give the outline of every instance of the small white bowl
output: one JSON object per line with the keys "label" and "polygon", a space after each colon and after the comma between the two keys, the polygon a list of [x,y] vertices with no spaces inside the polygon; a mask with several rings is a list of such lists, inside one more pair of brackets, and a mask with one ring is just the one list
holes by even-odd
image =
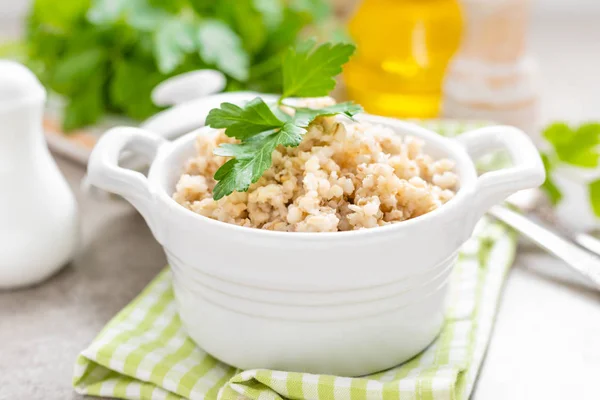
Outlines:
{"label": "small white bowl", "polygon": [[[208,353],[238,368],[266,368],[352,376],[367,374],[397,365],[423,350],[438,334],[442,324],[448,277],[460,247],[471,234],[475,224],[490,206],[519,190],[538,186],[544,181],[544,170],[536,148],[524,133],[513,127],[487,127],[449,139],[413,124],[387,118],[364,115],[357,119],[389,126],[400,134],[421,137],[426,143],[425,151],[435,158],[448,157],[455,161],[461,185],[455,197],[442,207],[422,216],[393,225],[357,231],[329,233],[287,233],[248,228],[216,221],[194,213],[176,203],[171,197],[186,160],[195,153],[194,142],[197,134],[211,134],[212,129],[204,128],[170,142],[136,128],[115,128],[104,135],[93,150],[88,169],[90,183],[103,189],[123,195],[142,213],[156,238],[163,246],[173,270],[175,294],[182,323],[193,340]],[[513,158],[514,167],[487,173],[478,178],[472,158],[499,148],[506,148]],[[141,174],[118,166],[119,155],[125,147],[153,161],[147,178]]]}

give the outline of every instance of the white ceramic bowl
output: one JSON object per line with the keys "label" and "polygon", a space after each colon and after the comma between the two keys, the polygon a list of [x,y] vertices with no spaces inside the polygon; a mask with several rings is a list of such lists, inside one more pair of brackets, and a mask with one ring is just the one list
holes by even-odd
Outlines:
{"label": "white ceramic bowl", "polygon": [[[157,239],[163,246],[172,267],[175,293],[182,322],[191,338],[212,355],[239,368],[264,368],[355,376],[382,370],[401,363],[424,349],[438,334],[443,321],[448,278],[460,246],[471,234],[475,223],[489,207],[516,191],[541,185],[545,172],[536,149],[525,134],[513,127],[492,127],[466,133],[455,139],[445,138],[418,126],[392,119],[363,115],[359,119],[390,126],[400,134],[410,134],[426,140],[425,151],[435,157],[448,157],[454,160],[461,184],[457,195],[442,207],[420,217],[389,226],[357,231],[330,233],[282,233],[242,227],[213,220],[194,213],[177,204],[171,197],[186,160],[195,153],[194,142],[197,134],[211,134],[211,128],[202,128],[170,143],[136,128],[116,128],[106,133],[94,149],[88,169],[90,183],[103,189],[123,195],[142,213]],[[505,170],[487,173],[478,178],[472,158],[498,148],[508,149],[515,166]],[[147,179],[141,174],[118,166],[119,155],[126,148],[153,160]]]}

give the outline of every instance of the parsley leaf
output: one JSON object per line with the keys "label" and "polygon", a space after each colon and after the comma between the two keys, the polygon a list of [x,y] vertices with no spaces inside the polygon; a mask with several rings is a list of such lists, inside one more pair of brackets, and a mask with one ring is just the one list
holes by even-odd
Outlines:
{"label": "parsley leaf", "polygon": [[257,97],[246,104],[244,108],[238,106],[231,103],[222,103],[220,108],[212,109],[209,113],[206,119],[206,124],[214,128],[226,128],[225,134],[230,137],[241,139],[245,139],[265,131],[280,128],[284,122],[277,118],[265,102],[261,98]]}
{"label": "parsley leaf", "polygon": [[[296,115],[291,121],[283,122],[279,120],[280,128],[263,125],[246,125],[240,121],[240,115],[256,108],[257,103],[270,118],[276,118],[269,108],[259,97],[248,103],[244,109],[229,103],[222,104],[220,109],[213,109],[210,113],[212,123],[207,119],[207,124],[215,128],[214,123],[226,128],[226,134],[233,137],[230,131],[235,126],[235,133],[241,132],[247,135],[240,144],[222,144],[214,151],[215,155],[235,158],[227,162],[215,173],[214,178],[218,182],[213,191],[213,198],[217,200],[230,194],[234,191],[247,191],[251,183],[255,183],[272,164],[272,152],[279,146],[295,147],[299,145],[308,125],[316,118],[322,116],[328,116],[342,113],[350,117],[357,113],[363,111],[361,107],[351,102],[342,103],[320,109],[296,108]],[[221,114],[228,112],[229,119],[221,119]],[[262,128],[262,132],[255,132]]]}
{"label": "parsley leaf", "polygon": [[353,116],[358,113],[363,112],[363,107],[352,102],[345,102],[318,109],[314,109],[301,107],[293,107],[297,111],[294,118],[298,126],[307,126],[316,118],[322,116],[330,116],[338,114],[343,114],[351,118]]}
{"label": "parsley leaf", "polygon": [[275,148],[280,145],[291,147],[295,147],[299,145],[306,130],[297,126],[290,122],[286,122],[281,129],[275,132],[254,137],[248,143],[221,145],[214,153],[218,155],[237,157],[226,163],[216,172],[214,178],[219,181],[213,190],[213,199],[217,200],[236,191],[242,192],[248,190],[250,184],[257,182],[263,174],[272,165],[272,153]]}
{"label": "parsley leaf", "polygon": [[310,41],[301,45],[295,50],[290,49],[285,56],[282,64],[283,80],[283,98],[292,96],[303,97],[317,97],[327,95],[335,86],[335,78],[342,70],[342,65],[348,61],[355,49],[354,45],[341,43],[336,44],[326,43],[314,49],[314,41]]}

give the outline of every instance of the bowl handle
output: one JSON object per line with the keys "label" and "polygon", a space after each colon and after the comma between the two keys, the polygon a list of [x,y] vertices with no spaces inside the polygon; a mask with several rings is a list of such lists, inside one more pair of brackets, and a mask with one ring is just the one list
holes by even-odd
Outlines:
{"label": "bowl handle", "polygon": [[472,159],[476,159],[495,150],[505,149],[509,154],[513,163],[512,167],[483,173],[477,180],[475,191],[475,206],[472,213],[474,225],[493,205],[498,204],[517,191],[540,186],[545,181],[545,172],[541,158],[537,149],[531,140],[523,131],[511,126],[490,126],[467,132],[460,135],[456,138],[466,149]]}
{"label": "bowl handle", "polygon": [[153,210],[155,192],[145,176],[141,173],[133,170],[123,168],[119,166],[119,157],[125,149],[137,154],[141,154],[150,160],[154,159],[160,148],[170,143],[157,135],[138,128],[128,127],[116,127],[103,134],[92,151],[88,164],[88,179],[89,183],[102,189],[120,195],[130,202],[142,215],[158,241],[161,242],[160,231]]}

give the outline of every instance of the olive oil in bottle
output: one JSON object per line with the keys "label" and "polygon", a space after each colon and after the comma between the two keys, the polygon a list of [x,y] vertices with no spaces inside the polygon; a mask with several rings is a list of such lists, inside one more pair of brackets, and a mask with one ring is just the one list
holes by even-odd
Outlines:
{"label": "olive oil in bottle", "polygon": [[350,33],[357,45],[357,54],[344,68],[344,77],[349,97],[363,105],[367,112],[376,114],[403,117],[426,118],[439,116],[443,79],[449,61],[459,47],[463,23],[458,0],[363,0],[349,24]]}

